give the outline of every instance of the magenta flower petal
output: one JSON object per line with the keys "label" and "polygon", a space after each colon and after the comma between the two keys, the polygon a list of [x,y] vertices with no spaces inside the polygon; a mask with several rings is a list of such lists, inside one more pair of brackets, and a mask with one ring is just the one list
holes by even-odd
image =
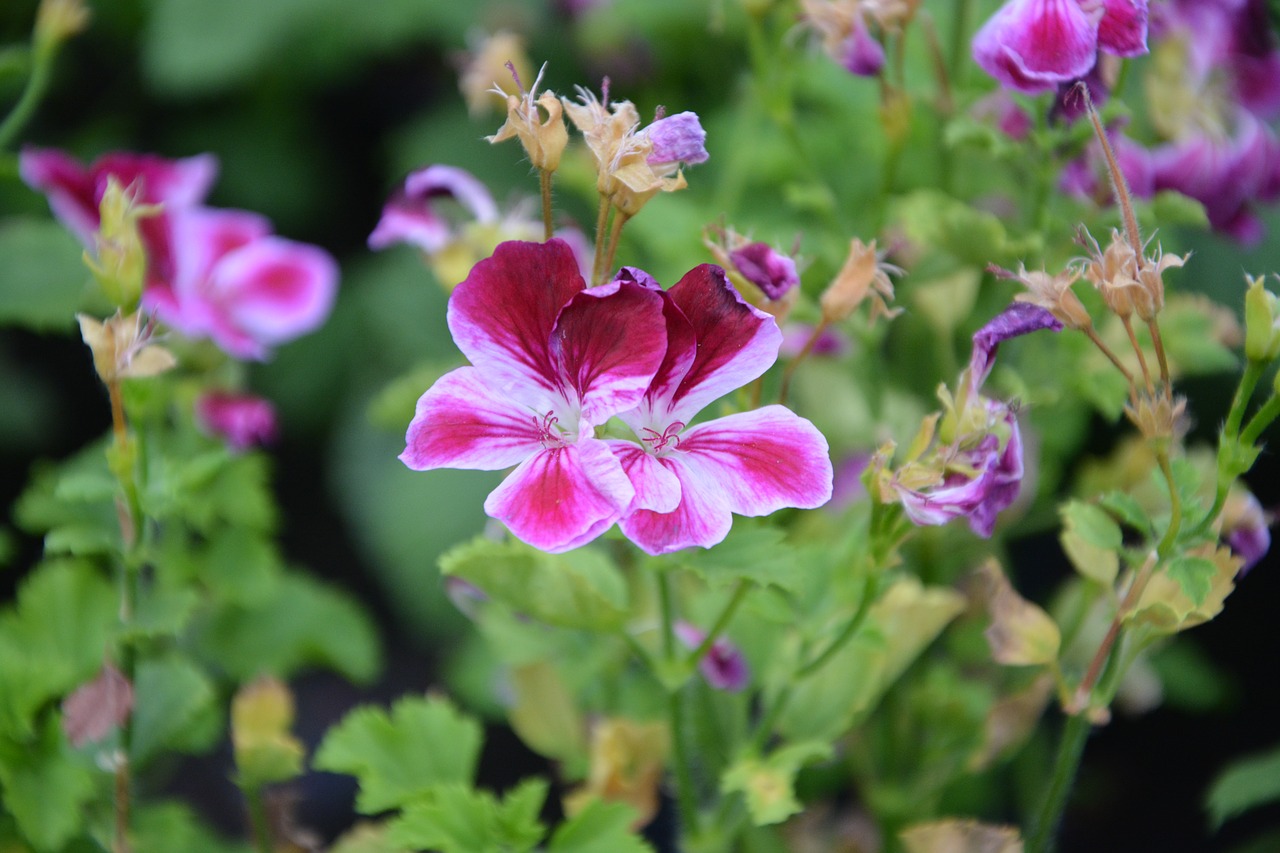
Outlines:
{"label": "magenta flower petal", "polygon": [[637,284],[615,281],[578,293],[561,311],[553,331],[557,372],[566,379],[580,403],[582,420],[591,424],[599,424],[616,414],[637,405],[649,387],[663,359],[667,345],[666,325],[662,313],[663,299],[659,293]]}
{"label": "magenta flower petal", "polygon": [[[699,662],[699,670],[710,687],[736,693],[745,688],[750,681],[750,671],[740,650],[724,636],[715,639],[706,653]],[[691,650],[697,649],[705,640],[706,634],[691,623],[680,620],[673,625],[673,631],[681,643]]]}
{"label": "magenta flower petal", "polygon": [[716,488],[704,488],[703,481],[714,476],[714,469],[704,472],[695,460],[692,464],[683,457],[658,457],[658,461],[678,478],[681,485],[681,500],[676,509],[667,513],[639,510],[627,514],[619,523],[622,532],[635,544],[648,554],[659,555],[695,546],[709,548],[723,541],[731,529],[732,514],[726,493]]}
{"label": "magenta flower petal", "polygon": [[405,451],[398,457],[412,470],[426,470],[443,467],[483,470],[499,470],[518,464],[533,454],[543,450],[539,419],[527,409],[494,394],[474,367],[461,367],[443,376],[418,400],[415,416],[408,427]]}
{"label": "magenta flower petal", "polygon": [[1098,27],[1097,42],[1100,50],[1122,57],[1132,57],[1148,53],[1147,37],[1148,33],[1148,0],[1105,0],[1105,10]]}
{"label": "magenta flower petal", "polygon": [[621,465],[604,442],[588,439],[577,443],[541,450],[522,462],[489,496],[485,503],[486,513],[504,523],[518,538],[535,547],[553,553],[563,552],[590,541],[612,526],[633,499],[634,491]]}
{"label": "magenta flower petal", "polygon": [[447,317],[454,341],[470,362],[484,372],[486,380],[496,393],[511,394],[539,409],[564,395],[565,380],[558,371],[552,348],[552,333],[562,308],[586,287],[570,246],[555,238],[547,243],[507,242],[498,246],[491,257],[479,262],[451,294]]}
{"label": "magenta flower petal", "polygon": [[607,444],[621,464],[635,491],[635,496],[627,511],[650,510],[660,513],[673,512],[681,501],[680,479],[657,458],[632,442],[620,440],[607,440]]}
{"label": "magenta flower petal", "polygon": [[999,343],[1043,328],[1059,332],[1063,326],[1048,310],[1030,303],[1013,302],[974,334],[970,366],[970,385],[975,390],[982,386],[991,370]]}
{"label": "magenta flower petal", "polygon": [[268,235],[226,255],[214,271],[214,285],[223,295],[228,321],[260,344],[272,347],[315,330],[324,322],[331,310],[336,296],[339,269],[333,258],[321,248]]}
{"label": "magenta flower petal", "polygon": [[799,285],[800,281],[795,261],[791,258],[775,250],[766,243],[754,242],[730,251],[730,259],[741,275],[757,287],[771,300],[779,299],[792,289]]}
{"label": "magenta flower petal", "polygon": [[[782,336],[773,318],[745,302],[729,282],[721,268],[705,263],[691,270],[666,293],[689,321],[696,344],[692,361],[671,395],[666,408],[671,420],[688,423],[705,405],[761,376],[776,360]],[[669,349],[685,343],[681,334],[672,335],[669,324]],[[655,382],[653,397],[668,390]],[[673,365],[687,356],[687,352],[670,357]]]}
{"label": "magenta flower petal", "polygon": [[276,440],[278,433],[277,411],[270,401],[253,395],[222,392],[207,392],[197,399],[194,409],[198,424],[208,433],[224,440],[229,448],[236,451],[242,451],[255,446],[270,444]]}
{"label": "magenta flower petal", "polygon": [[870,34],[862,17],[860,13],[855,18],[853,30],[842,46],[844,67],[853,75],[873,77],[879,74],[885,62],[885,53],[882,45]]}
{"label": "magenta flower petal", "polygon": [[1005,86],[1027,94],[1037,94],[1053,88],[1058,84],[1081,77],[1093,66],[1097,49],[1098,22],[1091,19],[1076,0],[1010,0],[987,21],[974,37],[972,48],[974,61]]}
{"label": "magenta flower petal", "polygon": [[443,165],[433,165],[411,173],[406,179],[402,187],[393,194],[384,207],[382,217],[368,239],[369,248],[377,250],[399,242],[411,243],[428,252],[440,251],[452,238],[456,227],[431,206],[440,199],[453,199],[463,206],[477,222],[491,223],[498,219],[497,207],[487,188],[469,172],[459,168]]}

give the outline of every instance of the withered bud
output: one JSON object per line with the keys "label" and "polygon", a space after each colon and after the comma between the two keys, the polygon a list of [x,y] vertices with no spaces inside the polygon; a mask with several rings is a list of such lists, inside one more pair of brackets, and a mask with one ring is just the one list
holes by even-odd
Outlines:
{"label": "withered bud", "polygon": [[176,365],[176,359],[167,349],[150,343],[154,324],[151,320],[143,322],[141,312],[124,315],[118,310],[114,316],[102,322],[82,313],[77,315],[83,339],[92,351],[96,370],[103,382],[110,386],[122,379],[151,377],[167,371]]}
{"label": "withered bud", "polygon": [[829,323],[842,321],[848,317],[868,298],[872,299],[871,318],[872,322],[881,315],[891,319],[901,313],[901,308],[889,309],[888,304],[894,297],[894,289],[889,275],[904,273],[901,268],[884,262],[877,253],[875,240],[865,245],[859,238],[852,238],[850,245],[850,252],[840,272],[819,299],[823,317]]}
{"label": "withered bud", "polygon": [[1186,412],[1186,398],[1179,396],[1171,398],[1166,394],[1160,392],[1154,396],[1143,394],[1138,397],[1137,401],[1126,405],[1125,414],[1147,440],[1154,442],[1168,442],[1183,435],[1187,431]]}
{"label": "withered bud", "polygon": [[[494,135],[487,137],[487,141],[494,144],[517,136],[534,167],[544,172],[553,172],[558,168],[562,154],[568,142],[568,134],[563,115],[564,110],[559,98],[551,90],[535,95],[545,69],[545,63],[530,90],[517,96],[496,88],[489,90],[506,98],[507,108],[507,120]],[[508,67],[517,85],[521,85],[515,66],[508,61]]]}
{"label": "withered bud", "polygon": [[1050,274],[1046,271],[1029,271],[1020,263],[1017,273],[994,265],[988,265],[987,270],[999,278],[1017,281],[1026,287],[1027,291],[1016,295],[1014,300],[1039,306],[1051,312],[1065,327],[1082,331],[1092,327],[1092,319],[1071,288],[1080,276],[1081,272],[1069,268],[1060,273]]}
{"label": "withered bud", "polygon": [[1090,252],[1083,262],[1083,274],[1100,292],[1109,308],[1123,319],[1135,314],[1146,323],[1155,318],[1163,308],[1165,301],[1162,274],[1165,269],[1182,266],[1188,256],[1166,255],[1158,244],[1153,255],[1138,255],[1133,246],[1118,230],[1113,229],[1110,243],[1104,251],[1086,230],[1081,229],[1076,240]]}

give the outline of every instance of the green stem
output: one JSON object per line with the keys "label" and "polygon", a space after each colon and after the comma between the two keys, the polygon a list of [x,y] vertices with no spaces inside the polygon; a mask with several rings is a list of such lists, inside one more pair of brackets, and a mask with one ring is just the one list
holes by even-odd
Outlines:
{"label": "green stem", "polygon": [[710,650],[718,638],[726,628],[749,591],[751,586],[744,580],[739,580],[732,596],[722,612],[697,648],[687,657],[685,666],[688,671],[693,671]]}
{"label": "green stem", "polygon": [[593,262],[591,284],[595,285],[601,283],[605,252],[607,251],[608,236],[606,232],[608,225],[608,217],[611,210],[611,206],[607,197],[601,194],[595,230],[595,248]]}
{"label": "green stem", "polygon": [[552,172],[545,169],[539,169],[540,185],[544,230],[544,240],[548,241],[553,238],[552,196]]}
{"label": "green stem", "polygon": [[1168,558],[1179,533],[1182,519],[1182,508],[1180,498],[1173,474],[1167,450],[1163,449],[1157,452],[1157,460],[1168,487],[1171,510],[1170,520],[1165,533],[1157,547],[1158,559],[1162,561]]}
{"label": "green stem", "polygon": [[8,148],[18,134],[31,118],[47,90],[55,52],[52,48],[34,51],[32,70],[19,99],[8,115],[0,125],[0,149]]}
{"label": "green stem", "polygon": [[1241,444],[1247,447],[1255,445],[1263,432],[1280,414],[1280,395],[1273,394],[1255,414],[1244,428],[1240,438]]}
{"label": "green stem", "polygon": [[1232,468],[1236,447],[1253,445],[1262,432],[1280,413],[1280,402],[1274,394],[1251,419],[1241,435],[1241,425],[1254,391],[1266,367],[1265,363],[1248,360],[1220,436],[1217,480],[1214,504],[1194,529],[1197,534],[1206,532],[1222,510],[1238,472]]}
{"label": "green stem", "polygon": [[873,571],[866,579],[861,600],[853,616],[827,648],[816,657],[797,671],[796,680],[804,678],[817,672],[856,634],[865,621],[876,595],[880,576],[878,571]]}
{"label": "green stem", "polygon": [[[676,780],[676,797],[683,827],[687,835],[696,835],[698,831],[698,815],[691,766],[685,740],[686,731],[683,698],[685,693],[683,686],[668,692],[668,715],[671,732],[673,761]],[[667,572],[660,571],[655,574],[657,578],[662,627],[664,653],[668,662],[675,659],[676,639],[674,629],[674,614],[672,590]]]}
{"label": "green stem", "polygon": [[1260,361],[1248,360],[1223,428],[1223,438],[1235,440],[1239,435],[1245,412],[1252,397],[1257,385],[1266,369],[1266,364]]}
{"label": "green stem", "polygon": [[968,23],[972,4],[971,0],[957,0],[954,7],[953,26],[951,33],[951,40],[949,62],[949,74],[953,88],[958,88],[961,82],[962,72],[969,54],[969,42]]}
{"label": "green stem", "polygon": [[274,847],[270,825],[264,796],[260,787],[245,789],[244,793],[250,815],[255,849],[260,853],[273,853]]}
{"label": "green stem", "polygon": [[1062,818],[1079,766],[1091,725],[1085,714],[1076,714],[1068,717],[1062,733],[1052,775],[1040,806],[1029,825],[1026,837],[1025,853],[1046,853],[1052,849],[1054,836]]}

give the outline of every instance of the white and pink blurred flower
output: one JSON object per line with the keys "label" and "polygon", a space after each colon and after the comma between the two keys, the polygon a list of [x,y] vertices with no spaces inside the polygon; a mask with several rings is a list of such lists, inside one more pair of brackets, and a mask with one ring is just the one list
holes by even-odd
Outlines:
{"label": "white and pink blurred flower", "polygon": [[1027,94],[1037,94],[1057,88],[1061,84],[1084,77],[1094,67],[1099,51],[1122,57],[1138,56],[1147,52],[1148,0],[1009,0],[983,26],[974,37],[972,51],[975,62],[1007,88]]}
{"label": "white and pink blurred flower", "polygon": [[274,443],[278,437],[278,420],[275,407],[269,400],[253,395],[211,390],[197,399],[194,410],[198,424],[207,434],[222,439],[232,451],[241,451]]}

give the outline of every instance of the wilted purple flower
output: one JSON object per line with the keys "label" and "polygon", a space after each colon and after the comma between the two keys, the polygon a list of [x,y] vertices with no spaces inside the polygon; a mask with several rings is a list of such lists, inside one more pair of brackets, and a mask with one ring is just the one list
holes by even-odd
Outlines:
{"label": "wilted purple flower", "polygon": [[790,257],[777,251],[764,242],[753,242],[730,250],[729,257],[736,270],[748,281],[755,285],[771,300],[778,300],[799,284],[800,280],[795,261]]}
{"label": "wilted purple flower", "polygon": [[885,64],[885,54],[883,46],[870,33],[863,18],[859,15],[854,18],[853,29],[843,45],[843,60],[841,64],[851,73],[858,76],[873,77],[879,74]]}
{"label": "wilted purple flower", "polygon": [[1255,496],[1246,491],[1232,491],[1223,511],[1222,539],[1243,562],[1238,574],[1242,577],[1268,553],[1271,540],[1268,518]]}
{"label": "wilted purple flower", "polygon": [[1140,55],[1147,51],[1147,0],[1033,0],[1009,0],[983,26],[974,37],[972,48],[976,63],[1006,87],[1028,94],[1038,94],[1085,76],[1094,65],[1099,51],[1125,57]]}
{"label": "wilted purple flower", "polygon": [[[708,684],[714,689],[738,692],[746,687],[750,679],[750,672],[744,657],[739,649],[725,637],[721,636],[716,638],[699,663],[699,670]],[[686,621],[677,621],[673,627],[677,638],[690,650],[698,648],[706,639],[706,633]]]}
{"label": "wilted purple flower", "polygon": [[195,412],[198,424],[208,433],[224,440],[229,448],[236,451],[243,451],[255,446],[271,444],[276,440],[278,433],[277,411],[270,401],[253,395],[214,391],[203,394],[195,403]]}
{"label": "wilted purple flower", "polygon": [[705,162],[709,156],[705,148],[706,134],[696,114],[688,110],[674,115],[657,119],[638,134],[647,137],[652,143],[652,151],[645,160],[657,174],[673,173],[680,164],[693,165]]}

